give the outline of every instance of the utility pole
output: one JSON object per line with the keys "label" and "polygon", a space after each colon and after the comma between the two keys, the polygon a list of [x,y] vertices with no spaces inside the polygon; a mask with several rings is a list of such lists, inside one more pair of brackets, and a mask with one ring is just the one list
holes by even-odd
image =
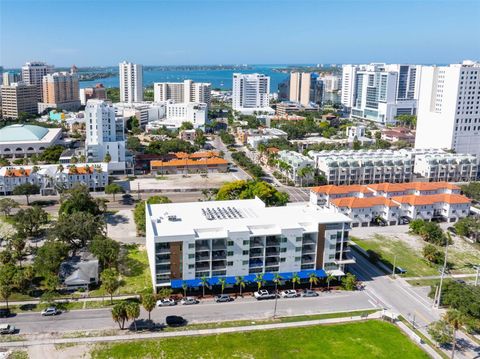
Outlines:
{"label": "utility pole", "polygon": [[447,233],[447,238],[445,252],[444,263],[441,274],[439,288],[438,297],[436,303],[437,310],[440,307],[442,290],[443,281],[446,270],[448,254],[448,245],[451,240],[451,237],[449,233]]}
{"label": "utility pole", "polygon": [[140,185],[138,181],[137,183],[137,192],[138,200],[139,200],[141,199],[140,194]]}
{"label": "utility pole", "polygon": [[396,267],[396,263],[397,255],[394,255],[394,259],[393,268],[392,275],[395,280]]}

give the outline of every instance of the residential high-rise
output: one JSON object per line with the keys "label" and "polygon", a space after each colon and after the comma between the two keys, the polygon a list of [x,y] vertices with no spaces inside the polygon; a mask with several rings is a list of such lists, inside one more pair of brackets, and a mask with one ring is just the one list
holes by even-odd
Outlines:
{"label": "residential high-rise", "polygon": [[120,95],[120,101],[130,103],[143,101],[143,66],[139,64],[135,64],[125,61],[119,64],[119,73]]}
{"label": "residential high-rise", "polygon": [[[85,109],[86,133],[86,138],[85,145],[88,162],[100,162],[104,161],[109,162],[109,168],[115,171],[120,171],[125,170],[125,149],[124,126],[123,119],[116,122],[115,111],[114,107],[105,101],[101,100],[88,100]],[[107,160],[110,156],[110,161]]]}
{"label": "residential high-rise", "polygon": [[369,120],[385,124],[395,122],[395,117],[404,114],[412,115],[416,114],[419,83],[418,79],[421,66],[415,65],[385,64],[381,63],[374,63],[367,65],[344,65],[342,79],[342,103],[346,108],[351,110],[351,117]]}
{"label": "residential high-rise", "polygon": [[204,103],[210,106],[211,98],[211,83],[198,83],[191,80],[186,80],[183,82],[164,82],[154,83],[154,102],[164,102],[172,99],[175,103]]}
{"label": "residential high-rise", "polygon": [[480,155],[480,62],[465,61],[461,64],[452,64],[448,66],[426,66],[422,68],[415,148],[425,148],[429,147],[451,149],[458,153],[466,153]]}
{"label": "residential high-rise", "polygon": [[3,82],[1,83],[4,85],[9,86],[14,83],[18,82],[21,80],[21,76],[19,74],[11,72],[4,72],[2,75]]}
{"label": "residential high-rise", "polygon": [[33,85],[28,85],[23,82],[16,83],[13,83],[9,85],[1,85],[1,94],[2,114],[4,118],[8,118],[17,119],[22,113],[33,114],[37,114],[37,87]]}
{"label": "residential high-rise", "polygon": [[43,87],[42,89],[43,84],[42,80],[45,75],[53,73],[53,66],[42,62],[34,61],[36,62],[27,62],[22,68],[22,81],[28,85],[32,85],[36,86],[37,90],[37,101],[42,103]]}
{"label": "residential high-rise", "polygon": [[76,110],[80,107],[79,90],[79,82],[77,74],[72,74],[68,72],[57,72],[52,74],[48,74],[43,77],[43,86],[42,84],[43,92],[43,101],[38,104],[38,110],[41,112],[48,108],[57,108],[65,110]]}
{"label": "residential high-rise", "polygon": [[243,113],[250,113],[262,111],[272,111],[269,106],[270,84],[270,77],[263,74],[253,73],[255,74],[249,74],[233,73],[232,108]]}
{"label": "residential high-rise", "polygon": [[290,75],[290,87],[289,85],[290,93],[289,100],[294,102],[298,102],[304,106],[308,106],[310,102],[311,75],[310,73],[306,73],[292,72]]}
{"label": "residential high-rise", "polygon": [[337,76],[333,75],[327,75],[322,77],[322,80],[324,84],[324,91],[330,93],[338,91],[340,88],[341,83],[341,79]]}

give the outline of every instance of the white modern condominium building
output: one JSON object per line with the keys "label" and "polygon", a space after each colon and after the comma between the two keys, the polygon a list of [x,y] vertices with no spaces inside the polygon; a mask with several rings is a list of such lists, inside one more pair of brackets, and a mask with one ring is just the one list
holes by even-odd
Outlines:
{"label": "white modern condominium building", "polygon": [[239,200],[146,205],[146,243],[153,285],[156,288],[164,286],[181,287],[183,282],[192,287],[200,287],[200,277],[207,277],[210,285],[220,277],[224,277],[229,285],[238,276],[244,276],[246,281],[253,281],[256,273],[265,273],[264,280],[278,272],[286,279],[295,272],[307,279],[309,273],[315,272],[323,277],[326,270],[332,270],[341,275],[345,265],[355,262],[347,256],[349,220],[345,215],[322,209],[316,205],[306,204],[277,207],[267,207],[259,198],[246,200]]}
{"label": "white modern condominium building", "polygon": [[478,176],[478,158],[476,155],[468,154],[445,153],[441,155],[435,154],[424,154],[415,156],[414,169],[414,173],[422,177],[427,179],[431,182],[443,181],[458,182],[468,182],[477,180]]}
{"label": "white modern condominium building", "polygon": [[452,64],[448,66],[426,66],[422,68],[415,148],[425,148],[430,147],[437,148],[452,149],[459,153],[466,153],[480,155],[480,62],[465,61],[461,64]]}
{"label": "white modern condominium building", "polygon": [[342,84],[342,92],[341,99],[342,103],[350,112],[352,117],[369,120],[385,124],[395,122],[395,117],[404,114],[412,115],[416,114],[419,85],[418,79],[421,66],[415,65],[387,64],[379,64],[373,63],[368,65],[343,65]]}
{"label": "white modern condominium building", "polygon": [[170,99],[165,105],[165,116],[154,121],[149,122],[146,126],[146,130],[149,131],[164,127],[174,129],[181,127],[183,122],[188,122],[192,124],[195,129],[204,128],[204,127],[208,120],[208,109],[206,103],[174,103]]}
{"label": "white modern condominium building", "polygon": [[123,118],[121,121],[116,121],[115,110],[113,106],[103,100],[88,100],[85,109],[86,135],[85,148],[86,146],[86,155],[89,162],[99,162],[104,161],[108,153],[110,159],[109,164],[111,171],[121,171],[125,170],[125,151],[124,128]]}
{"label": "white modern condominium building", "polygon": [[136,102],[143,102],[143,66],[139,64],[135,64],[125,61],[119,64],[119,74],[120,96],[120,101],[129,103]]}
{"label": "white modern condominium building", "polygon": [[270,84],[270,77],[265,75],[256,73],[252,74],[233,73],[232,106],[234,110],[247,114],[251,114],[254,112],[271,112],[272,110],[269,106]]}
{"label": "white modern condominium building", "polygon": [[206,103],[209,107],[211,100],[211,83],[198,83],[191,80],[186,80],[183,82],[166,82],[154,83],[154,102],[164,102],[172,99],[176,103]]}

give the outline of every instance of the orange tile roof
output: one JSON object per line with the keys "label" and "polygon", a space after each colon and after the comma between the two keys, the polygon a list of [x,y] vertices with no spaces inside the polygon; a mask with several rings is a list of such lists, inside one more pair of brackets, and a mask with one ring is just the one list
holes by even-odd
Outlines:
{"label": "orange tile roof", "polygon": [[471,201],[466,197],[462,195],[456,194],[435,194],[433,195],[425,195],[415,196],[417,195],[396,196],[391,199],[400,203],[405,203],[416,206],[421,205],[430,205],[436,203],[443,202],[451,204],[467,204]]}
{"label": "orange tile roof", "polygon": [[339,186],[333,185],[325,185],[323,186],[313,187],[312,186],[311,191],[318,193],[335,194],[345,194],[355,192],[366,193],[370,192],[366,185],[343,185]]}
{"label": "orange tile roof", "polygon": [[26,176],[28,177],[30,175],[31,171],[30,169],[24,169],[23,171],[20,169],[7,169],[5,173],[5,176],[8,177],[22,177]]}
{"label": "orange tile roof", "polygon": [[360,208],[367,208],[375,206],[382,205],[390,207],[398,207],[399,205],[391,200],[382,196],[376,197],[370,197],[362,198],[354,197],[338,198],[331,201],[331,203],[337,207]]}
{"label": "orange tile roof", "polygon": [[397,192],[410,190],[429,191],[437,190],[446,188],[447,189],[451,189],[460,190],[460,187],[448,182],[412,182],[408,183],[383,183],[367,185],[371,189],[376,191],[389,192]]}
{"label": "orange tile roof", "polygon": [[267,152],[272,153],[278,153],[280,150],[278,148],[274,147],[268,147],[266,150]]}
{"label": "orange tile roof", "polygon": [[179,152],[173,153],[174,156],[179,159],[192,158],[204,158],[219,157],[219,155],[220,155],[218,151],[201,151],[203,152],[198,152],[190,154],[183,152]]}
{"label": "orange tile roof", "polygon": [[[72,166],[67,167],[69,174],[91,174],[95,171],[94,170],[93,166],[86,166],[88,167],[82,166],[76,166],[74,167]],[[75,168],[76,168],[76,170],[72,169]]]}
{"label": "orange tile roof", "polygon": [[225,165],[229,162],[223,158],[213,157],[211,158],[202,158],[198,160],[186,159],[176,159],[168,161],[150,161],[151,167],[164,167],[183,166],[212,165]]}

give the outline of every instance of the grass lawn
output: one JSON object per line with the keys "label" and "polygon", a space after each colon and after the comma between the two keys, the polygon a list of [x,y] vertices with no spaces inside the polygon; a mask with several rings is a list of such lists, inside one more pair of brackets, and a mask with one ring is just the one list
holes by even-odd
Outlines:
{"label": "grass lawn", "polygon": [[134,352],[136,358],[247,358],[270,358],[274,359],[285,358],[398,358],[406,359],[411,358],[429,358],[426,354],[397,329],[393,324],[372,320],[363,322],[325,326],[317,326],[301,328],[294,328],[203,336],[185,338],[181,337],[164,339],[136,341],[123,343],[100,344],[95,346],[91,354],[93,359],[122,358],[131,358]]}
{"label": "grass lawn", "polygon": [[397,255],[396,264],[397,267],[401,267],[407,270],[405,276],[410,277],[436,275],[438,275],[437,267],[430,265],[427,261],[423,259],[422,253],[412,248],[400,240],[379,235],[376,235],[372,238],[367,240],[355,238],[352,238],[353,241],[365,250],[372,250],[378,254],[384,262],[388,262],[393,265],[395,255]]}

